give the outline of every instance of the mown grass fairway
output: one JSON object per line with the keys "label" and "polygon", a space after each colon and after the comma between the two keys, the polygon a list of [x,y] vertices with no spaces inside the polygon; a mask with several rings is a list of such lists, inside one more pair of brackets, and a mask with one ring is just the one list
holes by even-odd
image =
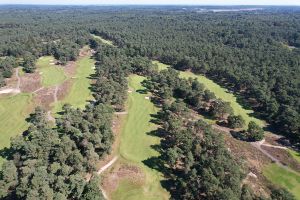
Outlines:
{"label": "mown grass fairway", "polygon": [[[193,73],[189,72],[184,72],[180,71],[180,77],[185,78],[196,78],[198,79],[200,83],[204,84],[205,87],[212,92],[215,93],[216,97],[228,102],[230,102],[235,114],[237,115],[241,115],[244,119],[246,123],[246,127],[250,121],[254,121],[263,127],[264,123],[263,121],[251,116],[251,113],[253,113],[253,110],[247,110],[242,107],[237,101],[237,97],[233,94],[228,92],[228,90],[215,83],[215,82],[201,75],[197,75]],[[153,61],[153,64],[157,64],[159,70],[167,69],[169,66],[164,64],[157,61]]]}
{"label": "mown grass fairway", "polygon": [[87,101],[92,99],[92,94],[90,89],[91,83],[90,75],[94,73],[94,60],[88,56],[79,59],[76,63],[76,75],[72,80],[72,86],[68,94],[64,100],[57,102],[54,106],[54,112],[58,112],[61,111],[63,105],[67,103],[77,108],[81,108],[83,109],[87,103]]}
{"label": "mown grass fairway", "polygon": [[[29,94],[18,94],[18,95],[7,97],[1,97],[0,100],[0,149],[11,146],[10,145],[10,138],[20,134],[24,131],[25,131],[28,126],[27,122],[24,120],[28,117],[30,110],[31,99],[33,97]],[[1,169],[2,162],[3,160],[0,156],[0,167]]]}
{"label": "mown grass fairway", "polygon": [[99,40],[103,43],[111,46],[114,46],[113,42],[109,40],[106,40],[101,37],[94,34],[91,34],[93,38],[94,36],[94,38]]}
{"label": "mown grass fairway", "polygon": [[151,157],[160,155],[150,146],[161,143],[159,138],[148,134],[151,131],[157,129],[156,125],[150,122],[151,118],[151,114],[157,113],[158,109],[152,104],[150,100],[146,99],[147,94],[138,93],[137,90],[143,89],[141,82],[145,78],[137,75],[131,75],[129,78],[129,87],[133,92],[129,94],[127,103],[128,109],[128,114],[123,126],[119,151],[121,157],[125,160],[124,162],[135,165],[141,168],[145,175],[144,184],[140,185],[135,184],[127,180],[122,180],[117,189],[112,195],[112,199],[119,200],[129,199],[132,200],[168,199],[168,193],[162,187],[160,183],[163,178],[161,173],[144,165],[142,161],[146,160]]}
{"label": "mown grass fairway", "polygon": [[53,64],[54,58],[51,56],[45,56],[40,58],[39,58],[36,64],[37,65],[37,69],[40,71],[42,79],[42,85],[46,87],[57,85],[61,84],[62,83],[66,80],[66,76],[65,76],[63,68],[60,66],[53,65],[49,64],[52,62]]}
{"label": "mown grass fairway", "polygon": [[295,199],[300,199],[300,174],[296,172],[290,171],[287,170],[275,164],[271,164],[265,168],[264,171],[264,175],[273,183],[280,186],[285,188],[293,194],[297,198]]}

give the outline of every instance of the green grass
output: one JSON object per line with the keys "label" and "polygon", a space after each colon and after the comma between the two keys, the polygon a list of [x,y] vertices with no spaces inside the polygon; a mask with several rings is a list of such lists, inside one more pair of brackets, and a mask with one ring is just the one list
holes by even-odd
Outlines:
{"label": "green grass", "polygon": [[[234,94],[230,93],[229,93],[227,89],[222,87],[213,81],[201,75],[197,75],[193,73],[189,72],[184,72],[180,71],[180,77],[185,78],[197,78],[199,82],[200,82],[209,90],[215,94],[217,98],[220,98],[225,101],[230,102],[233,109],[235,115],[241,115],[244,119],[247,126],[250,121],[254,121],[258,124],[262,126],[265,125],[263,121],[249,115],[253,114],[253,110],[248,110],[244,108],[237,102],[237,98]],[[153,61],[153,64],[157,64],[159,70],[167,69],[170,66],[161,63],[157,61]]]}
{"label": "green grass", "polygon": [[289,149],[287,150],[290,155],[298,162],[300,163],[300,153],[291,149]]}
{"label": "green grass", "polygon": [[300,199],[300,174],[296,172],[290,171],[287,170],[275,164],[270,164],[264,169],[263,174],[274,184],[285,188],[293,194],[297,198],[295,199]]}
{"label": "green grass", "polygon": [[[24,131],[25,131],[28,126],[27,122],[25,121],[26,117],[28,117],[30,111],[30,107],[32,96],[29,94],[18,94],[18,95],[7,97],[0,98],[0,149],[11,146],[10,145],[10,138],[20,134]],[[3,160],[0,156],[0,167],[2,164]]]}
{"label": "green grass", "polygon": [[94,36],[94,38],[99,40],[103,43],[111,46],[115,46],[112,41],[104,39],[101,37],[94,34],[91,34],[93,38]]}
{"label": "green grass", "polygon": [[146,160],[154,156],[158,156],[160,154],[152,148],[151,145],[158,144],[160,143],[160,138],[146,134],[156,129],[156,125],[150,122],[151,114],[157,113],[158,109],[152,104],[150,100],[144,99],[148,94],[141,94],[135,91],[142,88],[141,83],[145,78],[137,75],[131,75],[129,78],[129,87],[134,91],[129,94],[127,103],[128,109],[128,114],[124,122],[124,125],[122,129],[121,140],[119,151],[120,155],[126,162],[137,166],[141,168],[145,175],[144,184],[139,185],[126,180],[121,181],[116,191],[112,195],[112,199],[121,200],[129,199],[132,200],[168,199],[169,196],[166,190],[163,189],[160,183],[163,178],[161,173],[144,165],[142,161]]}
{"label": "green grass", "polygon": [[87,103],[87,101],[92,99],[92,94],[90,88],[91,84],[91,80],[89,76],[94,73],[94,60],[88,56],[87,56],[80,59],[76,62],[76,76],[72,79],[73,83],[70,90],[68,94],[62,101],[58,101],[54,106],[54,113],[61,111],[63,105],[67,103],[68,103],[77,108],[79,108],[83,109]]}
{"label": "green grass", "polygon": [[49,60],[53,60],[55,59],[51,56],[45,56],[39,58],[36,64],[38,69],[41,73],[42,81],[42,85],[46,87],[58,85],[62,83],[66,80],[66,77],[63,70],[62,66],[50,65],[51,61]]}

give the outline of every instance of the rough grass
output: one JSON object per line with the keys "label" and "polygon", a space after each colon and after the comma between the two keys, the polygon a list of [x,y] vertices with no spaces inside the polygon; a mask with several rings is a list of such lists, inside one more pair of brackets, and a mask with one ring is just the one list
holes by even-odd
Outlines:
{"label": "rough grass", "polygon": [[121,141],[119,149],[120,156],[128,163],[133,164],[141,168],[145,176],[144,184],[138,184],[125,180],[121,181],[116,191],[112,195],[112,199],[121,200],[128,199],[133,200],[168,199],[169,196],[166,190],[163,189],[160,183],[163,178],[161,173],[144,165],[142,161],[160,154],[150,146],[160,143],[160,139],[147,133],[156,129],[156,125],[150,122],[151,118],[151,114],[156,114],[158,110],[150,101],[144,98],[148,95],[136,92],[137,90],[144,89],[141,85],[141,81],[145,78],[137,75],[131,75],[129,78],[129,86],[133,92],[129,94],[127,103],[128,109],[128,114],[125,120],[122,128]]}
{"label": "rough grass", "polygon": [[46,87],[58,85],[62,83],[66,80],[66,76],[65,76],[63,68],[60,66],[54,65],[50,65],[51,61],[52,60],[56,60],[51,56],[44,56],[40,58],[39,58],[36,64],[37,66],[37,68],[41,74],[42,80],[42,85]]}
{"label": "rough grass", "polygon": [[300,163],[300,153],[291,149],[289,149],[287,150],[290,155],[298,162]]}
{"label": "rough grass", "polygon": [[106,40],[101,37],[94,34],[92,34],[90,35],[96,39],[100,40],[102,43],[112,46],[114,46],[113,42],[109,40]]}
{"label": "rough grass", "polygon": [[296,172],[287,170],[275,164],[269,164],[264,170],[264,175],[274,184],[285,188],[293,194],[296,198],[296,199],[300,199],[300,174]]}
{"label": "rough grass", "polygon": [[[0,136],[0,149],[11,146],[10,145],[10,138],[15,136],[18,135],[24,131],[25,131],[28,126],[27,122],[25,120],[28,116],[31,110],[30,109],[31,100],[32,96],[29,94],[18,94],[18,95],[7,97],[0,98],[0,131],[1,129]],[[0,156],[0,167],[2,164],[3,160]]]}
{"label": "rough grass", "polygon": [[[213,81],[201,75],[197,75],[193,73],[189,72],[184,72],[180,71],[180,77],[185,78],[197,78],[201,83],[205,85],[206,88],[212,92],[214,92],[217,98],[220,98],[225,101],[230,102],[234,112],[234,114],[239,115],[241,115],[244,119],[246,123],[246,127],[250,121],[254,121],[258,124],[262,126],[265,125],[263,121],[251,116],[253,112],[253,110],[248,110],[244,108],[237,102],[237,98],[234,94],[230,93],[229,93],[227,89],[222,87]],[[157,61],[155,61],[152,63],[157,65],[159,70],[167,69],[170,66],[161,63]]]}
{"label": "rough grass", "polygon": [[90,75],[94,73],[94,60],[88,56],[85,56],[77,61],[76,64],[76,74],[74,79],[72,79],[72,85],[70,90],[68,94],[62,101],[58,101],[54,106],[54,113],[58,112],[62,110],[62,106],[67,103],[77,108],[79,108],[83,109],[87,103],[87,101],[92,99],[92,93],[90,89],[91,83]]}

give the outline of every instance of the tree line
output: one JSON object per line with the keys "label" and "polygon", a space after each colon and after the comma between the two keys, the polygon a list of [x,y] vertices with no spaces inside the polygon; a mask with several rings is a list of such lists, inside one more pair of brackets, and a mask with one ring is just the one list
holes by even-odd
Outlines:
{"label": "tree line", "polygon": [[[196,116],[193,111],[205,110],[210,113],[215,117],[221,119],[227,118],[227,123],[231,126],[240,127],[244,124],[243,119],[239,116],[229,115],[232,110],[229,105],[221,100],[216,98],[214,94],[204,89],[204,86],[196,80],[190,79],[180,79],[176,70],[172,69],[168,69],[157,73],[152,73],[142,84],[154,95],[152,98],[162,109],[157,115],[155,120],[159,127],[154,134],[162,138],[160,145],[156,149],[162,154],[158,157],[154,157],[150,158],[144,162],[150,167],[162,172],[167,180],[163,181],[163,185],[171,194],[171,199],[186,199],[195,200],[204,199],[253,200],[278,199],[291,200],[296,198],[286,190],[269,184],[270,193],[270,197],[261,196],[254,193],[249,185],[242,183],[245,176],[246,168],[238,158],[233,158],[229,151],[225,146],[223,138],[221,134],[216,132],[213,128],[204,121]],[[243,135],[245,139],[253,141],[262,139],[263,135],[263,131],[255,122],[250,122],[247,130]]]}
{"label": "tree line", "polygon": [[157,72],[152,72],[148,77],[143,83],[144,86],[155,95],[161,98],[165,99],[174,98],[183,100],[189,107],[198,113],[204,116],[217,120],[217,124],[219,124],[222,126],[226,126],[233,129],[239,129],[239,138],[248,141],[257,141],[262,140],[264,136],[264,132],[262,128],[253,121],[248,124],[248,128],[246,131],[242,131],[246,124],[244,119],[239,115],[235,115],[231,106],[229,102],[226,102],[221,99],[216,98],[215,94],[205,88],[205,86],[196,79],[191,78],[187,79],[179,78],[179,72],[171,68]]}

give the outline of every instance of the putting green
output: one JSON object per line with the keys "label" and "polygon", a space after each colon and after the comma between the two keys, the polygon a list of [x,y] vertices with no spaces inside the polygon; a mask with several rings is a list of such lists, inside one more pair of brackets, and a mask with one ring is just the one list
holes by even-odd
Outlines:
{"label": "putting green", "polygon": [[62,106],[67,103],[68,103],[77,108],[79,108],[83,109],[88,102],[87,101],[92,99],[92,93],[90,89],[91,83],[90,75],[94,73],[95,72],[94,65],[95,61],[89,56],[85,56],[85,57],[79,59],[76,63],[76,73],[75,77],[72,77],[72,85],[70,90],[68,94],[62,101],[58,101],[54,106],[54,110],[53,108],[54,113],[60,112],[62,110]]}
{"label": "putting green", "polygon": [[[241,115],[244,119],[246,123],[245,127],[247,126],[250,121],[254,121],[261,126],[264,126],[264,122],[263,121],[251,116],[253,112],[253,110],[248,110],[244,108],[237,102],[237,98],[234,94],[230,93],[229,93],[227,89],[222,87],[213,81],[201,75],[197,75],[193,73],[180,71],[180,77],[183,78],[196,78],[200,83],[204,84],[205,87],[216,95],[216,97],[228,102],[230,102],[231,106],[233,109],[235,115]],[[170,66],[164,64],[157,61],[153,61],[153,65],[154,64],[158,65],[158,69],[161,70],[166,69]]]}
{"label": "putting green", "polygon": [[46,87],[58,85],[63,83],[66,79],[62,66],[52,65],[50,64],[53,63],[54,63],[54,57],[50,56],[44,56],[39,58],[36,64],[37,68],[39,71],[41,75],[42,79],[42,85]]}
{"label": "putting green", "polygon": [[[10,145],[10,138],[20,134],[24,131],[25,131],[28,126],[28,124],[25,120],[28,116],[31,111],[31,101],[32,97],[30,94],[26,94],[22,93],[14,96],[4,97],[0,98],[0,131],[1,129],[0,138],[0,149],[11,146]],[[0,156],[0,167],[2,164],[3,160]]]}
{"label": "putting green", "polygon": [[158,152],[154,150],[151,146],[160,143],[160,138],[147,134],[156,129],[156,125],[150,122],[151,118],[151,114],[155,114],[158,110],[148,98],[146,93],[145,95],[136,91],[144,89],[140,83],[146,78],[136,75],[131,75],[129,78],[129,87],[133,91],[129,94],[127,103],[128,111],[128,115],[127,115],[122,128],[121,141],[119,149],[119,153],[125,163],[139,166],[145,175],[144,183],[140,184],[137,184],[125,179],[119,185],[116,191],[112,195],[112,199],[121,200],[129,199],[132,200],[150,200],[169,199],[169,195],[167,191],[163,189],[160,183],[163,178],[162,174],[155,170],[150,168],[143,163],[143,161],[154,156],[159,156]]}
{"label": "putting green", "polygon": [[264,169],[263,174],[274,184],[285,188],[293,194],[296,198],[296,199],[300,199],[300,174],[291,170],[290,171],[279,166],[275,164],[270,164]]}

